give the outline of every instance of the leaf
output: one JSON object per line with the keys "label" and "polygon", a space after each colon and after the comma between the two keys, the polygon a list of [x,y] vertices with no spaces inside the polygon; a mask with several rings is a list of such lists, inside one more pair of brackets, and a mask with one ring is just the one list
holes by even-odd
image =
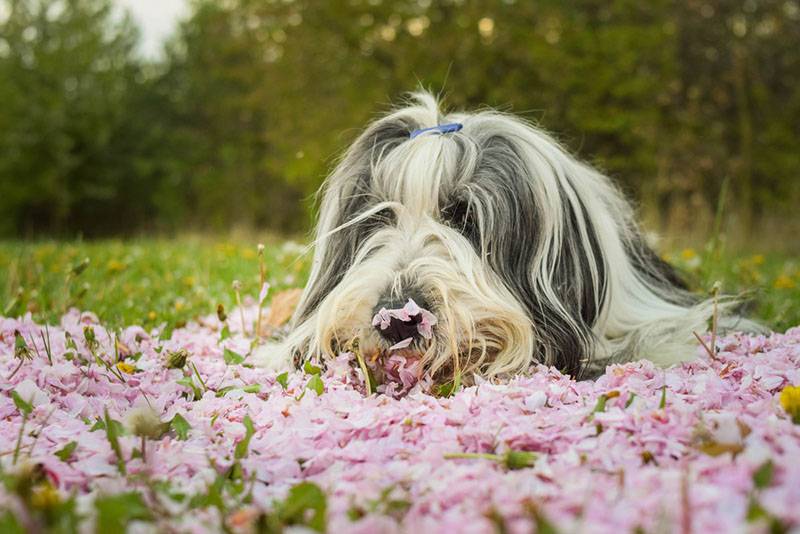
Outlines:
{"label": "leaf", "polygon": [[138,520],[151,521],[152,517],[150,510],[139,493],[132,491],[109,496],[98,497],[95,501],[95,508],[97,512],[96,532],[125,532],[129,521]]}
{"label": "leaf", "polygon": [[763,489],[769,486],[773,480],[774,472],[774,465],[771,460],[767,460],[753,473],[753,481],[756,488]]}
{"label": "leaf", "polygon": [[7,534],[25,534],[26,532],[17,519],[8,509],[0,515],[0,532]]}
{"label": "leaf", "polygon": [[70,333],[69,332],[65,332],[65,339],[66,347],[74,351],[77,351],[77,345],[74,339]]}
{"label": "leaf", "polygon": [[227,469],[224,473],[220,473],[215,479],[213,483],[207,486],[207,490],[205,494],[195,494],[191,499],[189,504],[190,508],[203,508],[213,506],[217,508],[221,511],[225,511],[225,505],[222,494],[227,478],[228,472]]}
{"label": "leaf", "polygon": [[324,384],[320,376],[315,374],[311,378],[306,385],[306,389],[310,389],[314,391],[318,395],[316,396],[321,396],[324,392]]}
{"label": "leaf", "polygon": [[553,523],[549,520],[537,509],[532,513],[535,522],[537,534],[558,534],[558,530]]}
{"label": "leaf", "polygon": [[225,363],[228,365],[237,365],[243,363],[245,359],[245,357],[231,350],[226,348],[223,355]]}
{"label": "leaf", "polygon": [[175,432],[178,440],[186,440],[188,437],[189,431],[192,427],[184,417],[180,414],[176,413],[170,422],[170,426],[171,430]]}
{"label": "leaf", "polygon": [[245,393],[259,393],[261,390],[261,385],[259,384],[249,384],[251,385],[247,385],[243,388],[242,388]]}
{"label": "leaf", "polygon": [[71,458],[78,445],[77,441],[71,441],[62,448],[54,453],[61,461],[66,462]]}
{"label": "leaf", "polygon": [[245,415],[243,421],[246,431],[244,438],[235,445],[235,459],[241,459],[247,457],[250,441],[255,432],[252,420],[249,415]]}
{"label": "leaf", "polygon": [[456,382],[448,382],[439,385],[436,389],[436,394],[440,397],[449,397],[455,392],[456,388]]}
{"label": "leaf", "polygon": [[91,347],[97,344],[96,334],[92,326],[86,325],[83,330],[84,338],[87,345]]}
{"label": "leaf", "polygon": [[283,372],[276,377],[276,381],[282,386],[283,390],[286,390],[288,386],[288,372]]}
{"label": "leaf", "polygon": [[185,376],[175,381],[177,384],[183,386],[188,387],[193,391],[194,399],[198,399],[202,398],[202,393],[200,389],[194,382],[191,376]]}
{"label": "leaf", "polygon": [[768,517],[768,513],[758,501],[753,497],[751,497],[746,516],[747,522],[753,522]]}
{"label": "leaf", "polygon": [[220,398],[230,391],[234,390],[236,387],[232,385],[230,385],[217,389],[215,395],[218,398]]}
{"label": "leaf", "polygon": [[227,322],[223,327],[220,334],[220,342],[231,337],[231,335]]}
{"label": "leaf", "polygon": [[303,290],[297,288],[291,289],[279,292],[274,295],[270,304],[269,312],[265,320],[265,325],[276,328],[281,326],[290,320],[299,301]]}
{"label": "leaf", "polygon": [[312,364],[308,361],[306,361],[303,368],[305,373],[311,375],[319,375],[322,373],[322,369]]}
{"label": "leaf", "polygon": [[[291,488],[285,500],[280,507],[280,518],[284,525],[304,525],[318,532],[325,532],[326,526],[327,498],[325,494],[317,485],[310,482],[301,482]],[[310,518],[308,512],[312,512]]]}
{"label": "leaf", "polygon": [[33,407],[31,403],[22,399],[22,397],[15,391],[17,390],[12,390],[11,393],[12,398],[15,405],[20,412],[21,413],[26,416],[29,416],[33,410]]}
{"label": "leaf", "polygon": [[105,432],[108,441],[117,458],[117,467],[121,474],[126,475],[126,470],[125,461],[119,441],[119,437],[123,431],[121,423],[110,418],[107,407],[104,411]]}
{"label": "leaf", "polygon": [[660,401],[659,405],[659,409],[664,409],[666,405],[666,385],[665,385],[663,386],[662,387],[662,392]]}

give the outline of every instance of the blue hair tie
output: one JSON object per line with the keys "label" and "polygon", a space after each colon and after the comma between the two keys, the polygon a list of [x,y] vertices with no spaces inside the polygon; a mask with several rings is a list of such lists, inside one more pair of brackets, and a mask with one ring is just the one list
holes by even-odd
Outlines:
{"label": "blue hair tie", "polygon": [[410,138],[412,139],[418,136],[427,132],[437,132],[441,134],[451,133],[459,131],[463,128],[463,124],[459,123],[450,123],[432,127],[420,129],[413,130],[410,134]]}

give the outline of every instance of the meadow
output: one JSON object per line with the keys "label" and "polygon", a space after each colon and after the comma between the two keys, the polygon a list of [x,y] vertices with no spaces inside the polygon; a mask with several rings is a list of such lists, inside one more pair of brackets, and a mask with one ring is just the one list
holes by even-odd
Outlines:
{"label": "meadow", "polygon": [[[69,307],[94,312],[108,326],[114,328],[135,324],[148,328],[162,326],[168,331],[200,316],[214,313],[219,303],[229,310],[235,305],[234,280],[240,281],[242,295],[258,295],[259,273],[256,242],[241,238],[184,237],[176,239],[152,239],[83,241],[10,241],[0,242],[0,315],[17,316],[30,311],[35,321],[55,323]],[[796,255],[775,251],[759,252],[757,245],[751,245],[748,252],[725,251],[721,246],[707,246],[663,251],[663,257],[678,268],[697,295],[706,294],[718,280],[723,292],[744,297],[744,312],[777,332],[800,324],[800,261]],[[265,238],[264,259],[267,279],[275,293],[283,289],[303,286],[308,273],[312,256],[299,241]]]}
{"label": "meadow", "polygon": [[598,379],[579,381],[543,365],[507,381],[435,388],[402,356],[364,362],[357,348],[333,359],[280,373],[254,364],[254,324],[259,313],[261,265],[274,294],[303,285],[311,259],[300,242],[269,238],[262,247],[248,239],[186,237],[171,240],[3,242],[0,246],[0,377],[0,532],[187,532],[280,533],[298,525],[317,532],[397,533],[414,531],[513,532],[644,532],[679,531],[728,532],[735,530],[787,532],[800,526],[800,468],[794,460],[800,452],[800,328],[800,272],[793,256],[781,252],[735,254],[712,247],[665,252],[700,295],[719,281],[724,292],[747,295],[750,316],[785,334],[721,336],[691,362],[664,370],[644,361],[610,366]]}

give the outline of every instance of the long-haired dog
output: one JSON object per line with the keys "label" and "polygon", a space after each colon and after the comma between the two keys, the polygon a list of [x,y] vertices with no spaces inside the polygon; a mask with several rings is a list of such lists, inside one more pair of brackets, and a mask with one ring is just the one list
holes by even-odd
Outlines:
{"label": "long-haired dog", "polygon": [[[375,354],[398,344],[417,353],[425,369],[441,381],[455,373],[488,377],[507,376],[527,369],[534,363],[550,364],[574,376],[585,376],[610,362],[644,357],[664,366],[693,356],[694,331],[705,331],[714,306],[691,295],[673,269],[647,245],[635,221],[632,207],[606,176],[573,157],[543,131],[514,116],[493,111],[442,114],[433,95],[418,92],[409,104],[371,123],[348,150],[323,186],[311,275],[293,319],[291,332],[279,347],[270,347],[267,355],[273,366],[314,357],[336,355],[358,340],[363,351]],[[436,323],[426,325],[428,335],[421,335],[413,327],[421,318],[429,310]],[[407,304],[403,313],[386,313]]]}

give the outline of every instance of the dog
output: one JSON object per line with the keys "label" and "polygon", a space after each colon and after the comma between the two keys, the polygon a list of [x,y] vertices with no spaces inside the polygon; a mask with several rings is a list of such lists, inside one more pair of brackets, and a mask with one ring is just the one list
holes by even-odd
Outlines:
{"label": "dog", "polygon": [[[717,303],[692,295],[676,271],[651,249],[636,222],[633,207],[605,175],[572,156],[547,133],[519,117],[495,111],[443,114],[435,96],[419,91],[402,106],[372,122],[351,145],[322,186],[311,273],[291,323],[291,331],[281,344],[264,350],[265,365],[278,369],[313,358],[334,356],[358,343],[361,350],[375,355],[397,347],[416,353],[427,372],[441,382],[455,375],[500,378],[523,372],[535,364],[551,365],[574,377],[589,377],[611,363],[645,358],[665,367],[696,355],[695,332],[705,332]],[[719,304],[720,324],[725,322],[730,302]]]}

